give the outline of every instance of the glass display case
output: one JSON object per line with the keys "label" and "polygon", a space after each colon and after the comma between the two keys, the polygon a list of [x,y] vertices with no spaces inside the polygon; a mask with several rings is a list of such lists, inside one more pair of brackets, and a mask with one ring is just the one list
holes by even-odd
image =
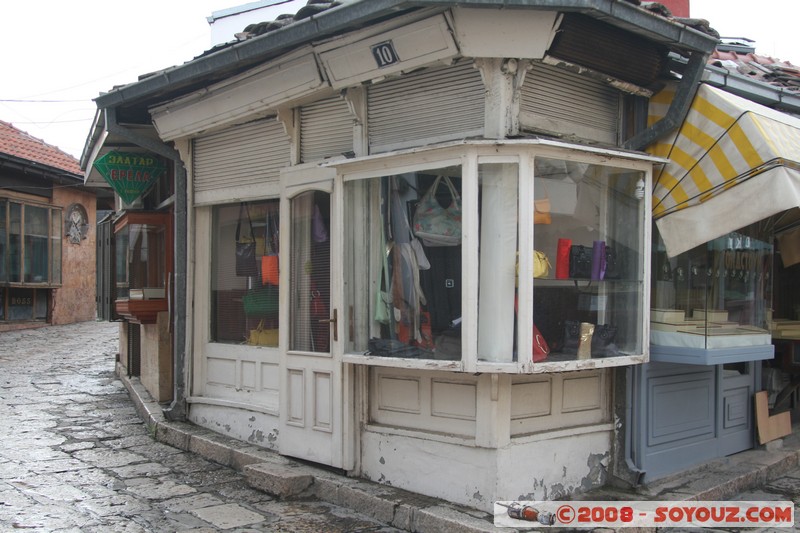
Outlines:
{"label": "glass display case", "polygon": [[169,212],[152,212],[131,211],[123,212],[115,222],[114,229],[115,234],[116,310],[118,314],[135,323],[154,323],[159,312],[168,311],[169,282],[172,271],[172,239],[171,218]]}
{"label": "glass display case", "polygon": [[771,358],[773,352],[770,333],[772,290],[773,247],[770,235],[760,230],[759,225],[752,225],[714,240],[674,257],[668,257],[660,238],[654,238],[652,264],[653,270],[650,321],[651,359],[661,361],[712,364]]}
{"label": "glass display case", "polygon": [[479,147],[471,157],[412,165],[352,179],[345,173],[345,302],[348,312],[349,344],[345,347],[346,360],[357,363],[494,372],[544,372],[636,363],[646,361],[644,327],[647,305],[645,258],[649,256],[649,199],[644,193],[650,178],[650,162],[562,150],[550,150],[534,145],[509,145],[485,157]]}

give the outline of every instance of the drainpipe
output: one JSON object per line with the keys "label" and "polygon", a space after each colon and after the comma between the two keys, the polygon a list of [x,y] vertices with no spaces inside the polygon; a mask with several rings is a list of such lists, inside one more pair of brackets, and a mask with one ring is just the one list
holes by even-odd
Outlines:
{"label": "drainpipe", "polygon": [[651,143],[678,128],[684,121],[703,76],[707,61],[711,52],[692,52],[690,56],[676,93],[665,116],[650,127],[641,131],[623,143],[624,148],[634,150],[642,150]]}
{"label": "drainpipe", "polygon": [[[640,381],[635,379],[634,372],[632,368],[621,368],[614,373],[616,395],[613,407],[616,428],[612,448],[612,461],[610,467],[611,483],[631,487],[638,487],[646,473],[637,466],[634,455],[634,442],[637,431],[640,435],[639,423],[644,419],[633,412],[637,382],[641,386]],[[676,93],[665,116],[648,128],[642,130],[623,143],[624,148],[638,151],[643,150],[650,144],[680,127],[688,112],[704,73],[707,61],[711,52],[695,52],[691,53]]]}
{"label": "drainpipe", "polygon": [[166,418],[173,421],[182,421],[186,419],[185,377],[184,373],[186,356],[185,352],[186,340],[186,277],[187,254],[186,250],[187,234],[187,195],[186,172],[178,152],[161,142],[142,135],[119,124],[117,120],[116,108],[104,108],[106,127],[107,131],[123,137],[139,146],[173,161],[175,186],[174,220],[174,265],[173,284],[174,301],[172,305],[173,351],[174,357],[173,380],[174,391],[172,404],[162,411]]}

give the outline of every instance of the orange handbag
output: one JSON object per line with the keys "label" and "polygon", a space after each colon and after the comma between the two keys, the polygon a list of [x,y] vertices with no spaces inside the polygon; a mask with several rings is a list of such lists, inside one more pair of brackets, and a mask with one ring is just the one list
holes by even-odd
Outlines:
{"label": "orange handbag", "polygon": [[261,268],[262,284],[279,285],[279,256],[277,255],[266,255],[261,257]]}

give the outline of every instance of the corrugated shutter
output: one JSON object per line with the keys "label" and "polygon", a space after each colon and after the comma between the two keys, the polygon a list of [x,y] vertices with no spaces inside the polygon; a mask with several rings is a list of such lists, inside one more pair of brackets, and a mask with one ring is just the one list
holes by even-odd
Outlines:
{"label": "corrugated shutter", "polygon": [[300,149],[302,162],[311,162],[353,151],[354,122],[346,103],[342,98],[336,97],[300,107]]}
{"label": "corrugated shutter", "polygon": [[278,185],[279,181],[279,171],[290,164],[290,146],[289,139],[280,123],[275,118],[271,118],[233,127],[223,131],[199,137],[194,140],[193,159],[193,184],[196,203],[219,200],[221,195],[231,198],[254,196],[253,191],[254,186],[262,187],[268,184]]}
{"label": "corrugated shutter", "polygon": [[370,153],[422,145],[428,143],[479,135],[483,134],[485,105],[484,88],[479,71],[470,63],[447,68],[432,69],[368,87],[368,122]]}
{"label": "corrugated shutter", "polygon": [[524,131],[547,131],[612,144],[618,144],[621,99],[619,91],[599,81],[549,65],[537,64],[527,73],[521,90],[520,103],[520,128]]}

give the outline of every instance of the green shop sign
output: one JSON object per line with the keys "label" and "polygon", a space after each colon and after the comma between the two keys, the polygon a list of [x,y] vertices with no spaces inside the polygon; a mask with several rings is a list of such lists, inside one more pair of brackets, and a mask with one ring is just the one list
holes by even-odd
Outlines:
{"label": "green shop sign", "polygon": [[147,153],[141,153],[112,151],[105,154],[94,162],[94,166],[97,170],[126,204],[130,204],[150,188],[166,171],[166,166],[161,160]]}

